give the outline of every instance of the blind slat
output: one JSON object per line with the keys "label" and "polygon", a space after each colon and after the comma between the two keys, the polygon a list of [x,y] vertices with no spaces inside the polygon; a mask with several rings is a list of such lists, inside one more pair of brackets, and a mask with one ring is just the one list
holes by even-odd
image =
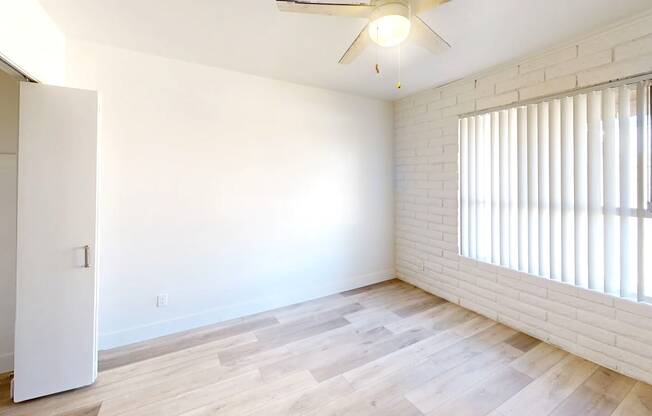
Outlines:
{"label": "blind slat", "polygon": [[575,229],[574,206],[574,148],[573,125],[573,106],[574,102],[572,98],[568,97],[561,100],[561,186],[562,208],[562,281],[569,283],[575,283]]}
{"label": "blind slat", "polygon": [[618,189],[618,158],[619,152],[616,134],[616,97],[613,89],[607,89],[603,92],[602,103],[602,119],[604,134],[603,166],[604,234],[604,252],[610,254],[604,256],[604,292],[614,294],[619,293],[620,269],[619,265],[620,255],[618,216],[616,214],[619,196]]}
{"label": "blind slat", "polygon": [[464,256],[469,256],[469,243],[468,238],[469,234],[468,229],[468,202],[468,126],[469,120],[465,118],[460,121],[460,191],[460,235],[461,233],[460,244],[461,254]]}
{"label": "blind slat", "polygon": [[518,136],[517,132],[518,121],[517,108],[513,108],[508,111],[508,115],[509,159],[509,206],[510,254],[509,256],[511,269],[519,269],[519,233],[518,225],[519,221],[518,198]]}
{"label": "blind slat", "polygon": [[505,234],[501,233],[500,224],[500,203],[499,180],[500,175],[499,166],[499,113],[494,111],[491,115],[491,192],[491,229],[492,251],[492,262],[498,264],[501,262],[501,240]]}
{"label": "blind slat", "polygon": [[602,141],[601,112],[601,92],[597,91],[588,94],[587,117],[588,136],[587,147],[588,168],[587,172],[588,186],[587,192],[588,200],[588,242],[587,252],[588,268],[588,284],[589,288],[602,291],[604,287],[603,264],[603,232],[602,209],[602,157],[601,153]]}
{"label": "blind slat", "polygon": [[537,118],[538,130],[537,134],[538,144],[538,232],[539,239],[538,241],[539,275],[546,277],[550,277],[550,234],[549,167],[549,106],[547,102],[543,102],[538,105],[537,110]]}
{"label": "blind slat", "polygon": [[631,275],[631,249],[630,218],[623,214],[632,207],[630,199],[632,178],[631,171],[635,162],[632,158],[630,140],[630,89],[626,86],[621,86],[619,90],[618,118],[619,124],[620,164],[620,209],[621,213],[620,220],[620,295],[624,297],[631,296],[633,283],[635,284],[635,280]]}
{"label": "blind slat", "polygon": [[[648,96],[649,84],[646,82],[638,85],[637,90],[637,163],[637,207],[640,211],[646,209],[645,186],[645,177],[647,169],[646,162],[646,140],[649,134],[648,125]],[[638,300],[644,300],[645,296],[645,276],[644,263],[646,250],[645,225],[642,217],[638,215],[637,222],[637,294]]]}
{"label": "blind slat", "polygon": [[561,262],[562,242],[562,237],[561,212],[562,208],[561,185],[561,105],[560,100],[554,100],[549,105],[549,188],[550,202],[549,206],[550,214],[550,242],[549,246],[550,258],[550,278],[557,280],[561,280],[562,272]]}
{"label": "blind slat", "polygon": [[537,106],[532,104],[527,107],[527,161],[528,167],[527,171],[528,185],[528,271],[532,274],[539,274],[538,227],[538,122]]}
{"label": "blind slat", "polygon": [[587,184],[588,180],[587,175],[588,170],[587,151],[587,102],[585,94],[581,94],[574,97],[573,108],[574,165],[574,202],[575,224],[575,285],[582,287],[588,287],[587,268],[588,264],[587,257],[588,234],[587,213],[588,196],[587,193]]}
{"label": "blind slat", "polygon": [[525,272],[528,271],[528,174],[528,162],[527,158],[528,154],[527,125],[527,112],[525,107],[518,109],[517,145],[518,197],[518,269]]}
{"label": "blind slat", "polygon": [[476,211],[477,207],[476,188],[476,118],[474,117],[469,118],[468,131],[468,190],[469,210],[468,214],[469,218],[468,227],[469,253],[469,257],[476,258],[477,253],[476,248]]}
{"label": "blind slat", "polygon": [[500,233],[501,237],[500,242],[500,264],[506,266],[510,266],[510,236],[509,223],[510,219],[509,214],[509,190],[510,171],[509,166],[509,143],[508,120],[508,112],[504,110],[499,112],[499,173],[500,211]]}
{"label": "blind slat", "polygon": [[491,244],[487,242],[487,237],[486,228],[491,225],[487,220],[488,214],[487,195],[490,190],[487,186],[487,179],[490,178],[490,168],[488,164],[487,156],[488,152],[486,128],[489,123],[485,123],[486,115],[481,115],[476,117],[476,121],[475,126],[476,130],[475,139],[475,159],[476,163],[475,174],[475,184],[477,207],[475,212],[476,236],[476,249],[477,255],[480,260],[486,261],[491,259]]}

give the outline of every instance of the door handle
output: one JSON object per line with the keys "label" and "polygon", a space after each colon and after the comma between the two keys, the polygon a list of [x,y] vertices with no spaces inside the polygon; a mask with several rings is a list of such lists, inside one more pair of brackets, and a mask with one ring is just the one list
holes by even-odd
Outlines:
{"label": "door handle", "polygon": [[89,249],[90,249],[89,245],[86,245],[82,248],[84,248],[84,268],[90,268],[89,257]]}

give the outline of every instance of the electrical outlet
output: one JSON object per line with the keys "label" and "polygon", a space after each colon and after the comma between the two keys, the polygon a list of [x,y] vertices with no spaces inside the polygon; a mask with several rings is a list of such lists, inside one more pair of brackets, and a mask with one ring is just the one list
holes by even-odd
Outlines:
{"label": "electrical outlet", "polygon": [[420,263],[420,270],[423,272],[425,272],[425,263],[426,262],[422,261]]}
{"label": "electrical outlet", "polygon": [[157,295],[156,300],[156,306],[159,307],[166,307],[168,304],[168,294],[166,293],[161,294]]}

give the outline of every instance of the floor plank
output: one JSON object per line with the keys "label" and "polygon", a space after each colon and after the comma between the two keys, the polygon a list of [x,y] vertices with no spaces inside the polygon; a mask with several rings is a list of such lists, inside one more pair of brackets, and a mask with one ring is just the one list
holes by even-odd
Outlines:
{"label": "floor plank", "polygon": [[57,415],[58,416],[99,416],[101,409],[101,404],[97,404],[67,412]]}
{"label": "floor plank", "polygon": [[352,393],[353,389],[349,382],[340,375],[323,382],[305,391],[300,391],[294,394],[288,394],[285,398],[268,404],[248,414],[260,414],[268,416],[293,416],[304,415],[316,412],[324,406],[344,396]]}
{"label": "floor plank", "polygon": [[613,416],[643,416],[652,415],[652,386],[641,382],[638,382],[613,413]]}
{"label": "floor plank", "polygon": [[508,364],[523,353],[505,343],[500,343],[487,351],[454,368],[435,378],[420,388],[408,393],[406,397],[420,410],[425,413],[430,413],[447,402],[458,398],[467,391],[480,384],[484,384],[497,372],[506,369]]}
{"label": "floor plank", "polygon": [[252,389],[246,389],[235,395],[230,396],[214,397],[214,403],[209,405],[200,407],[189,412],[179,413],[182,415],[192,416],[220,414],[221,415],[241,415],[253,412],[270,403],[276,401],[281,400],[288,395],[290,395],[297,391],[304,391],[317,385],[317,383],[309,372],[305,371],[282,378]]}
{"label": "floor plank", "polygon": [[273,379],[294,372],[313,367],[318,363],[322,366],[336,366],[338,361],[344,360],[350,355],[352,350],[361,350],[381,341],[390,338],[395,335],[383,327],[379,327],[372,330],[361,333],[351,333],[348,339],[341,338],[337,344],[331,343],[323,348],[310,350],[291,356],[286,359],[275,362],[260,368],[260,372],[265,379]]}
{"label": "floor plank", "polygon": [[541,342],[521,357],[520,357],[509,365],[516,370],[533,378],[537,378],[568,355],[568,353],[553,346],[552,345]]}
{"label": "floor plank", "polygon": [[444,299],[433,296],[425,299],[402,306],[394,310],[393,313],[403,318],[410,316],[416,313],[422,312],[430,309],[438,305],[446,303]]}
{"label": "floor plank", "polygon": [[108,351],[101,352],[101,369],[97,382],[91,386],[14,405],[8,400],[9,376],[0,377],[0,416],[99,416],[154,415],[161,416],[240,415],[319,415],[427,416],[444,415],[598,415],[635,416],[652,415],[652,386],[618,374],[397,280],[389,281]]}
{"label": "floor plank", "polygon": [[635,383],[633,379],[617,373],[606,368],[600,367],[570,396],[555,409],[551,414],[555,416],[573,416],[577,415],[598,416],[606,416],[611,415],[618,405],[630,391]]}
{"label": "floor plank", "polygon": [[523,333],[517,333],[504,342],[508,343],[507,344],[524,352],[528,352],[542,342],[541,341]]}
{"label": "floor plank", "polygon": [[382,357],[394,351],[404,348],[428,337],[432,335],[431,332],[423,330],[415,330],[397,334],[387,339],[379,341],[363,348],[352,349],[344,356],[335,362],[331,362],[324,364],[311,365],[310,370],[314,377],[319,381],[326,380],[334,376],[342,374],[351,369],[355,368]]}
{"label": "floor plank", "polygon": [[212,341],[227,338],[235,335],[249,332],[256,329],[276,324],[279,322],[274,318],[264,318],[240,323],[214,330],[206,328],[168,336],[154,341],[147,341],[123,348],[119,348],[105,352],[100,352],[100,361],[99,370],[106,370],[131,363],[145,360],[151,358]]}
{"label": "floor plank", "polygon": [[387,287],[393,287],[401,283],[401,282],[396,279],[386,281],[354,289],[342,292],[340,294],[345,297],[351,296]]}
{"label": "floor plank", "polygon": [[569,355],[565,358],[500,406],[489,415],[498,416],[519,416],[525,414],[533,416],[550,414],[553,410],[569,396],[599,367],[595,364],[573,355]]}
{"label": "floor plank", "polygon": [[448,401],[442,405],[435,408],[427,415],[432,416],[445,416],[449,415],[462,416],[479,416],[487,414],[496,408],[531,382],[533,379],[526,375],[506,366],[482,382],[452,400]]}
{"label": "floor plank", "polygon": [[172,416],[177,415],[194,410],[203,406],[209,406],[215,402],[215,398],[222,397],[231,397],[245,390],[250,390],[263,385],[263,381],[258,372],[254,370],[236,377],[219,382],[210,384],[176,395],[166,397],[133,410],[134,414],[165,416]]}

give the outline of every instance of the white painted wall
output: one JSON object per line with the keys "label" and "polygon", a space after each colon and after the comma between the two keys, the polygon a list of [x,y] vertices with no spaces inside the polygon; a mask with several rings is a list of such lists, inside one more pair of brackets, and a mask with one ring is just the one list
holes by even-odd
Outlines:
{"label": "white painted wall", "polygon": [[[100,297],[100,343],[106,348],[313,298],[393,277],[392,106],[384,102],[68,39],[66,85],[99,90],[101,99],[99,255]],[[169,293],[169,307],[156,309],[155,298],[157,293]]]}
{"label": "white painted wall", "polygon": [[18,139],[18,116],[19,94],[19,82],[0,69],[0,154],[11,154],[15,155],[17,151]]}
{"label": "white painted wall", "polygon": [[64,79],[65,55],[65,39],[63,35],[37,0],[0,0],[0,55],[11,62],[32,77],[42,82],[56,85],[62,83]]}
{"label": "white painted wall", "polygon": [[15,304],[16,235],[16,155],[18,136],[18,119],[19,85],[16,81],[0,70],[0,373],[10,370],[13,366],[13,344]]}

